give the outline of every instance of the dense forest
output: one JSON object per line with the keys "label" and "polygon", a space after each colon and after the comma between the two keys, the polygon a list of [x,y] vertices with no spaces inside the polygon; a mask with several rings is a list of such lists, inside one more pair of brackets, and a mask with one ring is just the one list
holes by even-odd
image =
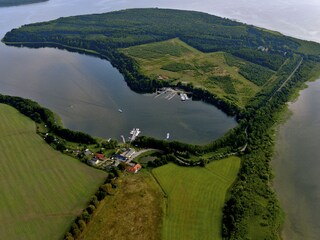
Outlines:
{"label": "dense forest", "polygon": [[[137,45],[177,38],[202,52],[224,51],[227,57],[227,63],[231,66],[239,68],[239,73],[262,89],[248,103],[242,110],[231,102],[221,99],[204,89],[188,84],[178,83],[177,87],[193,93],[195,97],[219,107],[228,114],[236,116],[239,123],[237,127],[228,132],[225,136],[205,146],[198,146],[175,142],[169,142],[141,136],[135,143],[141,147],[150,147],[160,149],[172,156],[180,152],[193,155],[200,160],[204,154],[224,149],[230,153],[235,153],[242,156],[242,164],[238,178],[232,188],[224,209],[223,230],[223,238],[228,239],[279,239],[279,231],[282,221],[282,213],[275,195],[271,187],[272,173],[270,166],[274,144],[274,127],[291,96],[310,78],[320,63],[320,44],[300,40],[285,36],[278,33],[203,13],[187,11],[160,9],[134,9],[108,13],[64,18],[48,22],[27,25],[7,33],[3,40],[7,44],[32,47],[52,46],[89,54],[94,54],[109,60],[124,76],[130,88],[139,92],[151,92],[156,88],[170,85],[170,83],[148,77],[142,74],[136,61],[122,53],[119,49]],[[19,99],[7,99],[4,95],[0,100],[19,107],[20,111],[28,113],[33,120],[52,123],[37,106],[25,109],[19,105]],[[228,84],[229,78],[224,76],[210,79],[221,84]],[[187,65],[171,65],[169,70],[175,71]],[[171,157],[157,166],[176,159]],[[200,164],[207,164],[204,160]]]}

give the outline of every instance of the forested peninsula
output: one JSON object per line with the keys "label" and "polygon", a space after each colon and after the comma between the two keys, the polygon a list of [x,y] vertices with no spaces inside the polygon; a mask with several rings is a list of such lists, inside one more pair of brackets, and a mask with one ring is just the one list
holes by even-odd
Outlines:
{"label": "forested peninsula", "polygon": [[44,2],[49,1],[47,0],[0,0],[0,7],[14,6],[30,4]]}
{"label": "forested peninsula", "polygon": [[[192,93],[192,97],[215,105],[230,115],[236,116],[239,124],[223,137],[205,146],[199,146],[158,140],[146,137],[140,137],[135,142],[140,146],[160,149],[172,155],[177,163],[188,166],[203,165],[226,156],[235,154],[241,156],[241,167],[236,181],[232,187],[223,211],[222,232],[224,239],[280,239],[279,230],[283,220],[282,212],[274,192],[271,187],[273,175],[270,166],[274,145],[274,129],[290,98],[307,81],[319,74],[320,64],[320,44],[301,40],[286,36],[276,32],[199,12],[159,9],[132,9],[114,12],[63,18],[48,22],[26,25],[7,33],[2,41],[9,45],[33,47],[56,47],[87,54],[92,54],[108,60],[123,74],[129,87],[138,92],[152,92],[159,88],[171,86],[179,88]],[[166,164],[159,161],[158,165]]]}

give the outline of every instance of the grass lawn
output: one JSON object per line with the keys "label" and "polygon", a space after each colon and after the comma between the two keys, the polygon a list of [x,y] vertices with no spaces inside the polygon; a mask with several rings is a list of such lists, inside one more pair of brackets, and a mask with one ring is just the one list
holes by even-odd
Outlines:
{"label": "grass lawn", "polygon": [[209,239],[216,240],[222,239],[221,235],[222,215],[222,211],[225,201],[225,197],[229,188],[235,180],[240,167],[240,159],[237,157],[231,157],[226,159],[215,161],[209,164],[205,168],[197,167],[188,168],[186,167],[181,167],[171,163],[153,170],[152,172],[166,193],[167,195],[167,207],[162,230],[162,239],[167,240],[199,240],[197,239],[205,240]]}
{"label": "grass lawn", "polygon": [[107,175],[103,172],[89,167],[74,159],[60,153],[51,148],[41,137],[36,134],[35,123],[21,114],[15,109],[6,105],[0,104],[0,160],[1,164],[0,173],[0,239],[13,240],[61,239],[68,229],[73,220],[82,210],[87,204],[87,202],[104,180]]}
{"label": "grass lawn", "polygon": [[[191,83],[195,86],[201,88],[206,89],[218,96],[233,102],[243,108],[251,97],[252,98],[261,88],[241,75],[238,67],[228,65],[226,59],[225,53],[221,52],[209,53],[204,53],[197,50],[188,45],[177,38],[165,41],[140,45],[119,50],[137,61],[141,69],[142,73],[148,76],[165,80],[175,84],[181,82],[186,84]],[[229,60],[232,56],[228,56]]]}
{"label": "grass lawn", "polygon": [[127,174],[118,180],[118,188],[116,191],[114,196],[107,196],[100,205],[95,213],[94,217],[85,230],[80,239],[87,240],[101,240],[106,239],[129,240],[159,240],[161,237],[161,231],[162,217],[164,206],[164,196],[159,186],[149,172],[143,170],[136,174]]}

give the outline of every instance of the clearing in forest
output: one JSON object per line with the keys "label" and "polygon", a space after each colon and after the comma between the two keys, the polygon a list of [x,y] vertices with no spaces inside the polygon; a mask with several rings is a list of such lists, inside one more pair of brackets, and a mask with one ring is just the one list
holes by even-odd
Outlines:
{"label": "clearing in forest", "polygon": [[184,84],[191,84],[195,87],[205,89],[223,99],[233,102],[240,107],[244,107],[247,103],[257,92],[261,90],[261,86],[271,77],[274,72],[264,67],[246,61],[223,52],[204,53],[188,45],[177,38],[165,41],[140,45],[119,50],[136,60],[142,73],[149,77],[170,82],[172,84],[177,84],[180,82]]}

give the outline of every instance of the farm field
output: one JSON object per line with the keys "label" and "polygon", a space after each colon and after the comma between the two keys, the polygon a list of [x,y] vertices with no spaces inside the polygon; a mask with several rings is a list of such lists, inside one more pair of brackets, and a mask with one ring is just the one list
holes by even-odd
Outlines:
{"label": "farm field", "polygon": [[181,167],[171,163],[153,170],[153,174],[161,185],[167,195],[167,207],[162,230],[162,239],[167,240],[193,240],[199,239],[208,240],[206,239],[215,240],[222,239],[221,235],[222,217],[222,211],[225,201],[225,197],[229,188],[235,180],[240,167],[240,159],[236,156],[218,161],[213,161],[204,168],[198,167],[189,168],[185,167]]}
{"label": "farm field", "polygon": [[16,109],[0,103],[0,160],[1,164],[0,173],[0,187],[1,191],[0,200],[0,239],[13,240],[61,239],[71,224],[73,220],[82,210],[86,206],[87,202],[104,180],[107,175],[103,172],[89,167],[72,158],[52,149],[41,137],[36,134],[35,123],[21,114]]}
{"label": "farm field", "polygon": [[[259,86],[253,82],[247,79],[239,73],[239,67],[247,65],[251,67],[256,67],[260,70],[264,68],[232,56],[223,52],[204,53],[188,45],[177,38],[167,41],[145,44],[119,50],[138,61],[142,73],[150,77],[166,81],[176,85],[179,82],[186,84],[190,83],[196,87],[205,89],[226,100],[235,102],[238,106],[243,107],[257,92],[261,90],[261,86]],[[267,74],[267,78],[271,77],[272,73],[270,70]],[[227,64],[229,62],[238,64]]]}
{"label": "farm field", "polygon": [[117,183],[118,187],[115,192],[114,196],[107,196],[100,204],[93,218],[87,226],[80,239],[87,240],[118,239],[116,240],[160,240],[161,236],[161,231],[162,217],[164,206],[164,196],[159,186],[149,172],[143,170],[136,174],[128,174],[120,178]]}

